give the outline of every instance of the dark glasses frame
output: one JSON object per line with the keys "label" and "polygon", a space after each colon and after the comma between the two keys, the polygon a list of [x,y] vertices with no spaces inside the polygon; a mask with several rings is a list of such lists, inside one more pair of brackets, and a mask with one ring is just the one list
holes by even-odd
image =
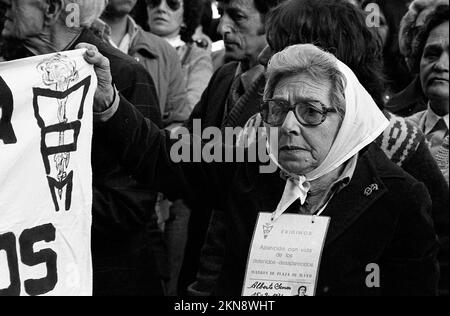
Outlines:
{"label": "dark glasses frame", "polygon": [[[288,101],[284,100],[276,99],[268,99],[261,104],[260,111],[263,120],[266,124],[277,127],[282,126],[289,112],[292,110],[296,118],[303,126],[312,127],[318,126],[325,122],[327,117],[328,113],[337,113],[336,109],[327,107],[319,101],[307,101],[301,102],[291,105]],[[270,111],[271,103],[275,103],[280,106],[283,110],[278,121],[274,122],[269,122]],[[322,115],[321,120],[317,122],[309,122],[305,120],[303,116],[305,112],[301,112],[303,111],[312,109],[318,113]]]}
{"label": "dark glasses frame", "polygon": [[[169,8],[174,12],[179,10],[182,6],[182,0],[166,0],[166,2]],[[146,0],[146,4],[150,7],[154,8],[160,6],[162,2],[162,0]]]}

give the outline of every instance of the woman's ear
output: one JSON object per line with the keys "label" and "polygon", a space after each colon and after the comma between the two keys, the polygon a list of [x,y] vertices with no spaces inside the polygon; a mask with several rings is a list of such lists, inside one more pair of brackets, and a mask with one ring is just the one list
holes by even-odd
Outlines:
{"label": "woman's ear", "polygon": [[63,0],[47,0],[47,5],[45,13],[45,24],[47,25],[51,25],[55,23],[58,19],[64,8]]}

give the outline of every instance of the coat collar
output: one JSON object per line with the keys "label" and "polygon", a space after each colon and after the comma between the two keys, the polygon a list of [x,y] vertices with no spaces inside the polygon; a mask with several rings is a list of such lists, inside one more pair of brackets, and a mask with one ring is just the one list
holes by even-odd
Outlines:
{"label": "coat collar", "polygon": [[155,44],[156,40],[161,39],[151,33],[145,31],[139,26],[137,26],[137,30],[134,37],[133,36],[130,52],[132,55],[135,51],[140,53],[148,58],[157,59],[161,57],[158,51],[158,49],[154,46],[158,44]]}
{"label": "coat collar", "polygon": [[388,191],[388,190],[375,166],[376,159],[387,160],[387,158],[380,155],[379,149],[374,153],[370,154],[367,152],[361,156],[356,168],[353,178],[349,185],[337,194],[323,214],[323,216],[330,216],[331,220],[326,243],[327,246],[333,242],[342,234],[367,210]]}

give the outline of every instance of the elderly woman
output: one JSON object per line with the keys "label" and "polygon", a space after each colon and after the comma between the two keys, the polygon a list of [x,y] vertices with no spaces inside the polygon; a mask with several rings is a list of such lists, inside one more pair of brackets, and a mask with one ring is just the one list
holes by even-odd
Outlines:
{"label": "elderly woman", "polygon": [[[159,268],[164,266],[166,262],[160,262],[163,245],[160,241],[156,222],[151,215],[146,213],[156,198],[155,194],[142,188],[121,165],[106,146],[101,130],[96,124],[94,133],[92,158],[93,170],[93,215],[92,248],[94,276],[94,295],[163,295]],[[106,71],[99,73],[99,84],[95,99],[96,104],[106,106],[112,103],[115,94],[127,100],[139,109],[144,117],[150,118],[159,124],[161,117],[154,84],[146,70],[131,58],[103,43],[89,30],[90,23],[100,16],[107,1],[77,0],[49,1],[43,0],[30,1],[26,0],[0,0],[6,7],[7,20],[2,35],[7,40],[19,40],[27,50],[25,56],[40,55],[74,49],[88,45],[94,45],[105,56],[104,67],[108,66],[107,79],[102,79]],[[152,233],[151,253],[148,248],[148,234]],[[111,79],[119,93],[114,92]],[[79,15],[73,20],[73,12]]]}
{"label": "elderly woman", "polygon": [[[440,5],[448,5],[450,0],[414,0],[410,5],[408,11],[402,19],[399,32],[399,41],[400,51],[404,58],[410,70],[413,72],[414,64],[413,50],[415,46],[415,40],[419,31],[424,24],[428,16]],[[427,108],[427,99],[421,88],[420,78],[416,77],[405,89],[390,99],[387,105],[389,110],[393,113],[405,117],[410,116]]]}
{"label": "elderly woman", "polygon": [[443,5],[438,7],[428,18],[423,28],[419,33],[417,37],[417,42],[413,50],[412,62],[414,71],[419,73],[420,82],[424,93],[429,101],[427,110],[418,113],[410,117],[411,121],[417,124],[425,135],[429,144],[431,152],[437,161],[448,183],[449,179],[449,164],[448,160],[449,142],[449,30],[449,5]]}
{"label": "elderly woman", "polygon": [[[271,141],[268,148],[281,173],[260,173],[258,163],[173,163],[170,157],[171,143],[167,134],[163,134],[157,126],[146,120],[126,102],[115,104],[109,109],[115,114],[104,125],[108,142],[140,181],[171,196],[195,199],[224,210],[227,231],[224,235],[226,250],[221,274],[214,295],[239,295],[242,289],[248,253],[259,212],[265,212],[283,216],[287,213],[328,216],[331,220],[319,271],[317,295],[382,295],[435,294],[438,275],[436,262],[437,240],[429,215],[430,200],[425,187],[392,163],[373,142],[387,126],[388,122],[351,70],[332,55],[310,45],[296,45],[273,56],[268,69],[268,80],[261,115],[271,136],[277,130],[278,145]],[[366,266],[376,263],[382,271],[380,287],[369,287],[366,283]],[[85,57],[92,63],[101,64],[101,56],[97,53],[95,58]],[[96,106],[95,111],[106,110]]]}

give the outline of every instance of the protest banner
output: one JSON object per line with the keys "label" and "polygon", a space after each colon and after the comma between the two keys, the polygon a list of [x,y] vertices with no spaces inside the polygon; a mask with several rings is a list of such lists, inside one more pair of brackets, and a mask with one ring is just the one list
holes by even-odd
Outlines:
{"label": "protest banner", "polygon": [[92,191],[91,151],[92,129],[92,104],[97,81],[93,68],[85,62],[82,50],[77,50],[0,63],[0,296],[73,295],[92,295],[91,223]]}

